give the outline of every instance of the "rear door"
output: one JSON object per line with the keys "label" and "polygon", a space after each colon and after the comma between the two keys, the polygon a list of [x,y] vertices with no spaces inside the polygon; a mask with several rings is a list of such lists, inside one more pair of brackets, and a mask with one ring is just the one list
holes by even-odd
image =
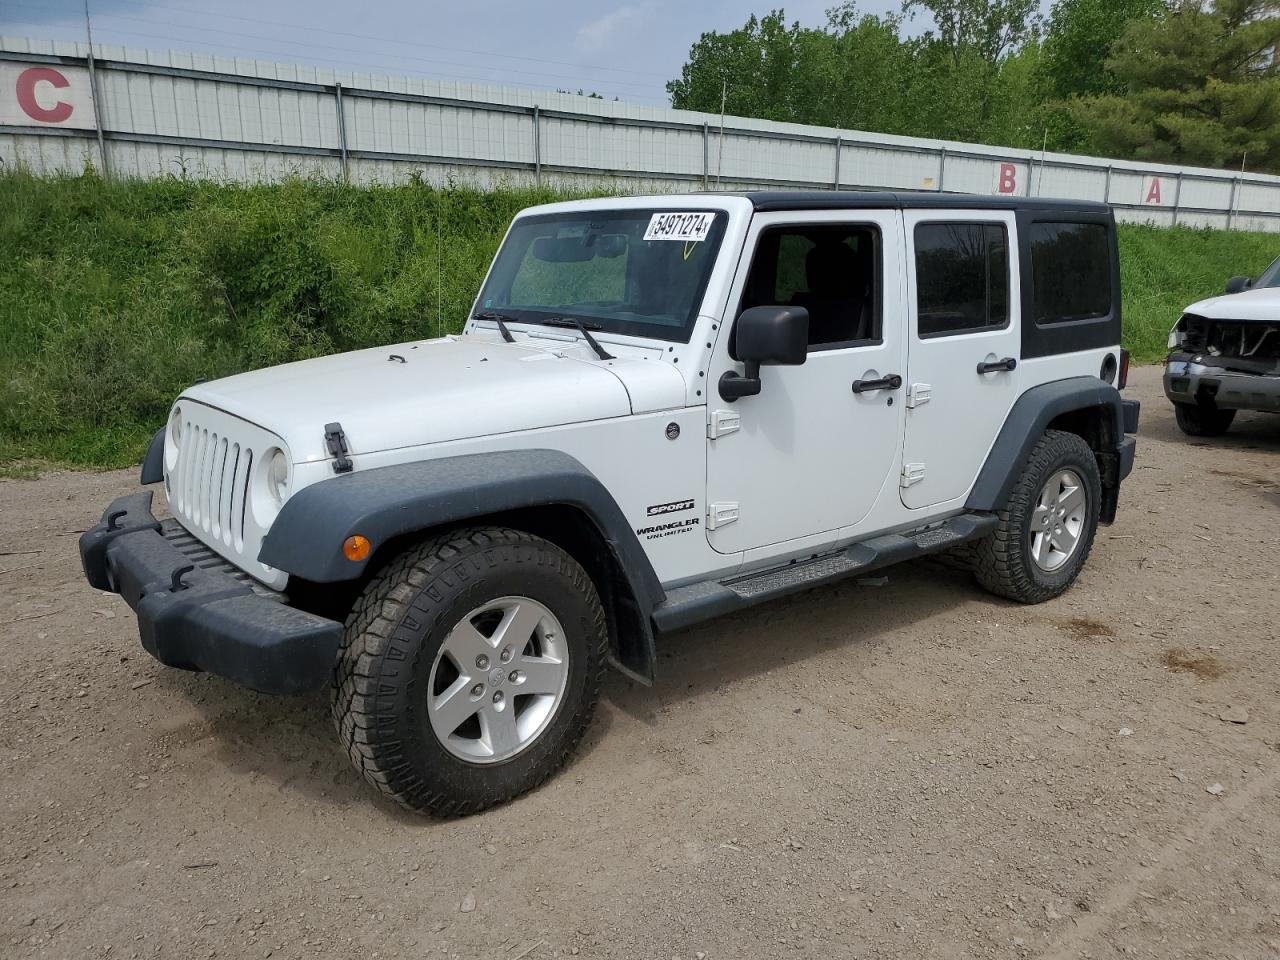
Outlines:
{"label": "rear door", "polygon": [[905,434],[900,498],[906,507],[915,509],[945,504],[966,496],[1018,394],[1019,328],[1020,319],[1016,220],[1014,212],[929,210],[906,210],[909,320]]}

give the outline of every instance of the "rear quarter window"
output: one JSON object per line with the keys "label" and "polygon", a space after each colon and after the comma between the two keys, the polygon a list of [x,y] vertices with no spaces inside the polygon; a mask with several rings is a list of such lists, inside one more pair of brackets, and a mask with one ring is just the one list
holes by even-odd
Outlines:
{"label": "rear quarter window", "polygon": [[1029,238],[1033,275],[1032,294],[1033,319],[1039,326],[1102,318],[1112,313],[1113,280],[1109,230],[1104,224],[1060,221],[1030,223]]}

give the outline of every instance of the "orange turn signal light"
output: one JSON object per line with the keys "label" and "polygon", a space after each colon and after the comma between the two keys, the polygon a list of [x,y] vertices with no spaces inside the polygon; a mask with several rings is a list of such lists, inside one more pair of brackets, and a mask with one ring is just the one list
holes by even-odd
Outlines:
{"label": "orange turn signal light", "polygon": [[367,538],[361,535],[353,535],[345,540],[342,547],[344,555],[349,561],[358,562],[367,559],[371,552],[371,543]]}

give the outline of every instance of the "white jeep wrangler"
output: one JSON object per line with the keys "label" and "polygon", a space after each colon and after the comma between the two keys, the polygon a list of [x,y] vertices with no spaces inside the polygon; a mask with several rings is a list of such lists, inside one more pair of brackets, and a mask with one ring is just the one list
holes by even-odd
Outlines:
{"label": "white jeep wrangler", "polygon": [[440,814],[471,813],[529,790],[563,764],[591,719],[607,662],[644,683],[654,679],[654,635],[911,557],[945,550],[969,565],[987,590],[1023,603],[1046,601],[1071,585],[1089,554],[1097,524],[1114,520],[1120,484],[1132,469],[1138,404],[1123,400],[1119,277],[1113,215],[1103,204],[943,195],[792,192],[595,199],[527,209],[512,224],[461,334],[296,363],[191,386],[178,399],[143,461],[142,483],[162,482],[173,518],[155,519],[149,490],[115,500],[80,545],[90,584],[120,593],[137,613],[143,646],[166,665],[214,672],[262,691],[290,693],[332,685],[333,714],[344,746],[368,782],[410,809]]}

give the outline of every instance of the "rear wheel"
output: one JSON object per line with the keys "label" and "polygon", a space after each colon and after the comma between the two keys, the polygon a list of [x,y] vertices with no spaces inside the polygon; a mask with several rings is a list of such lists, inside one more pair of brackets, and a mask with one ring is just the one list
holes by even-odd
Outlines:
{"label": "rear wheel", "polygon": [[992,593],[1023,603],[1039,603],[1061,594],[1074,580],[1088,557],[1097,527],[1101,488],[1096,458],[1091,448],[1076,434],[1050,430],[1039,440],[1013,489],[995,531],[973,545],[974,573],[981,584]]}
{"label": "rear wheel", "polygon": [[1174,408],[1176,421],[1181,431],[1190,436],[1219,436],[1228,431],[1237,411],[1220,409],[1213,405],[1194,403],[1175,403]]}
{"label": "rear wheel", "polygon": [[604,614],[592,580],[574,559],[551,543],[522,532],[498,527],[451,532],[406,552],[370,582],[348,621],[335,676],[333,713],[343,744],[366,780],[404,806],[417,812],[450,815],[473,813],[533,788],[561,766],[581,737],[595,708],[604,670],[607,638]]}

